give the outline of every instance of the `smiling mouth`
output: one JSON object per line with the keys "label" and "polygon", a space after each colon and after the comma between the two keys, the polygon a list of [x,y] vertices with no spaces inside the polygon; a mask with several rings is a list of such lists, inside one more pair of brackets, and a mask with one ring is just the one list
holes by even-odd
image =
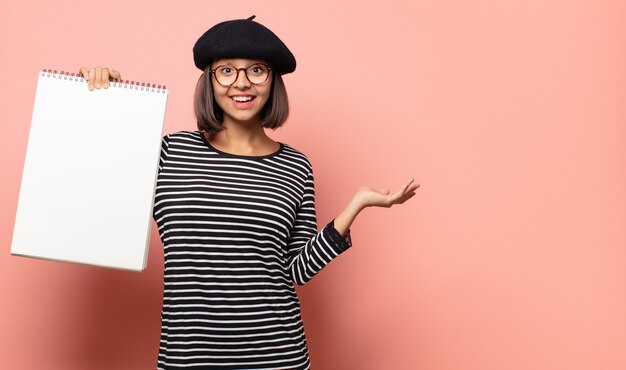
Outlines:
{"label": "smiling mouth", "polygon": [[253,96],[232,96],[231,99],[232,100],[239,103],[244,103],[249,102],[255,99],[255,97]]}

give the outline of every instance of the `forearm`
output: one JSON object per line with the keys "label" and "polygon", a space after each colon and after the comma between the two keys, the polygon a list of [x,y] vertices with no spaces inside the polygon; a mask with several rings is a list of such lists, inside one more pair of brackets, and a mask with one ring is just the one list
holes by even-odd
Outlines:
{"label": "forearm", "polygon": [[355,198],[353,198],[342,211],[334,218],[334,223],[335,228],[339,233],[343,238],[345,236],[352,223],[355,219],[357,215],[361,212],[363,208]]}

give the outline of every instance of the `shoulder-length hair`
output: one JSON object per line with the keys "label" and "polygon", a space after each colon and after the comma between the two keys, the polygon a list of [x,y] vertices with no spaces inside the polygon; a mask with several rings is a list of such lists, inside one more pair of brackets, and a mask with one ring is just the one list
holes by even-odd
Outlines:
{"label": "shoulder-length hair", "polygon": [[[194,96],[194,111],[197,121],[197,125],[199,130],[208,132],[214,134],[223,130],[223,111],[216,102],[214,95],[210,65],[208,65],[200,76],[196,85]],[[261,126],[275,130],[277,128],[283,125],[287,118],[289,113],[289,108],[287,92],[284,83],[280,74],[277,74],[272,71],[272,83],[269,98],[260,112]]]}

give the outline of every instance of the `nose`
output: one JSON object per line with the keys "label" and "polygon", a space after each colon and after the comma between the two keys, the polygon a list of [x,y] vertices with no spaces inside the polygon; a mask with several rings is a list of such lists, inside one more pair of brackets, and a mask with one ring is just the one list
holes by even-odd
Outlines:
{"label": "nose", "polygon": [[241,69],[237,71],[237,78],[233,85],[239,88],[244,88],[249,87],[251,83],[250,82],[247,77],[245,69]]}

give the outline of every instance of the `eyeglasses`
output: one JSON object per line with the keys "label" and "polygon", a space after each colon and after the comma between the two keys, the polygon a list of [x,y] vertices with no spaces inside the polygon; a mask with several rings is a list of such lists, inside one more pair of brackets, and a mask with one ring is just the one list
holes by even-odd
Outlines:
{"label": "eyeglasses", "polygon": [[271,68],[266,65],[261,63],[257,63],[244,68],[237,68],[231,65],[221,65],[212,70],[211,71],[218,83],[223,86],[228,87],[232,85],[237,79],[241,70],[243,70],[247,79],[253,84],[257,85],[262,84],[267,81],[271,70]]}

